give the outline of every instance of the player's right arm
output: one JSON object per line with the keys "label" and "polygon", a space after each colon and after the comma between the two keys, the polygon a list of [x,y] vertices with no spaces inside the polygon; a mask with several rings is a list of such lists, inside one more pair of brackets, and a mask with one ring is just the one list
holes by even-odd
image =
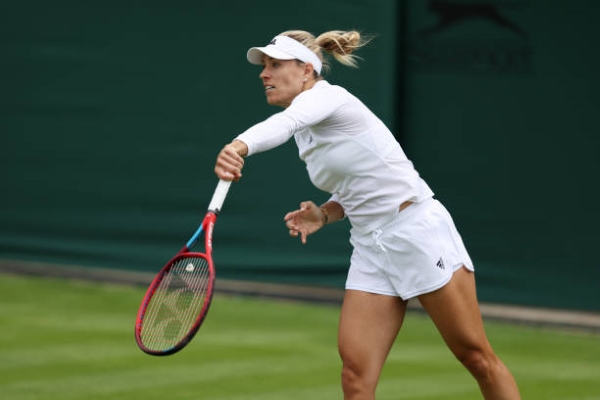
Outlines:
{"label": "player's right arm", "polygon": [[238,181],[242,176],[241,172],[244,165],[244,158],[248,153],[248,146],[242,141],[237,139],[226,145],[217,156],[215,168],[215,173],[220,179],[230,181]]}

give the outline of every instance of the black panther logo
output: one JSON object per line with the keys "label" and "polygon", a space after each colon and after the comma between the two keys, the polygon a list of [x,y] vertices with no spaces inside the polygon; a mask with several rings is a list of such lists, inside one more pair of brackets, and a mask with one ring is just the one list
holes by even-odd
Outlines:
{"label": "black panther logo", "polygon": [[435,25],[418,31],[419,37],[424,38],[444,30],[452,26],[470,19],[484,19],[494,24],[509,30],[522,37],[527,38],[527,34],[523,29],[503,15],[500,11],[500,7],[506,7],[520,4],[514,2],[508,3],[508,2],[496,4],[479,2],[472,2],[468,3],[464,2],[437,0],[430,0],[428,4],[428,9],[437,16],[438,21]]}
{"label": "black panther logo", "polygon": [[[435,18],[434,22],[414,30],[408,43],[407,53],[411,68],[416,71],[434,71],[480,73],[526,73],[531,71],[531,62],[533,51],[528,32],[506,15],[508,9],[525,8],[529,3],[525,0],[430,0],[426,2],[416,0],[411,3],[426,8],[428,16]],[[470,21],[481,21],[493,27],[493,31],[510,32],[510,38],[490,36],[487,29],[479,29],[479,33],[473,29],[458,35],[439,35],[444,32],[449,31],[461,32],[455,27]]]}

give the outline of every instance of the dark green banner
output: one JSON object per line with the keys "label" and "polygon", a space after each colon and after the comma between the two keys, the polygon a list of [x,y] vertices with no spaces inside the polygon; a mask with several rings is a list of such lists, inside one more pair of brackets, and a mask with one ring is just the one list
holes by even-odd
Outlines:
{"label": "dark green banner", "polygon": [[[2,94],[0,101],[0,147],[2,167],[0,209],[0,257],[41,260],[89,266],[157,271],[188,239],[202,219],[217,181],[213,169],[216,156],[224,144],[253,124],[280,110],[266,104],[258,67],[249,64],[244,56],[248,47],[267,44],[273,36],[287,29],[303,29],[317,34],[334,29],[361,29],[366,34],[377,33],[370,47],[363,50],[359,71],[334,63],[328,79],[352,90],[389,123],[393,118],[395,19],[395,3],[382,1],[359,3],[311,1],[293,5],[275,1],[222,3],[189,1],[113,2],[89,3],[61,0],[56,2],[34,1],[14,2],[0,6],[0,35]],[[215,230],[215,257],[220,277],[227,278],[302,282],[342,286],[349,258],[347,226],[340,224],[313,237],[305,247],[287,235],[282,216],[305,199],[322,202],[329,196],[312,188],[293,142],[271,152],[248,159],[242,182],[233,185]]]}
{"label": "dark green banner", "polygon": [[480,298],[562,308],[600,309],[598,286],[600,279],[600,263],[593,249],[599,241],[600,212],[595,203],[598,195],[600,108],[600,57],[592,37],[598,36],[599,28],[588,16],[600,13],[600,3],[587,1],[500,1],[496,2],[426,1],[408,1],[406,49],[407,71],[406,104],[403,139],[417,167],[452,213],[476,264]]}

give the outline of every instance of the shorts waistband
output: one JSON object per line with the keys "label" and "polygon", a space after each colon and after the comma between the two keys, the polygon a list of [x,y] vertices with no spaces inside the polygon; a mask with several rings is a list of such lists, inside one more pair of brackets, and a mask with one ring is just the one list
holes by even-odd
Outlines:
{"label": "shorts waistband", "polygon": [[351,234],[354,236],[366,236],[371,235],[374,231],[385,230],[385,227],[395,221],[399,220],[403,220],[409,217],[420,209],[424,205],[436,200],[433,198],[428,198],[419,202],[405,201],[398,207],[398,211],[390,215],[386,220],[382,222],[380,226],[374,229],[367,231],[358,229],[354,226],[351,230]]}

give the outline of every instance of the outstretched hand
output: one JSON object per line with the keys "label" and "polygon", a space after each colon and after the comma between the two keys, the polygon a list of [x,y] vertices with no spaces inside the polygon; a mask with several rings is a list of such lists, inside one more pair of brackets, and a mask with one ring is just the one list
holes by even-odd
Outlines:
{"label": "outstretched hand", "polygon": [[289,231],[290,236],[297,237],[300,235],[302,243],[305,244],[307,236],[317,231],[324,226],[324,217],[323,212],[313,201],[307,201],[300,204],[300,209],[288,213],[284,216],[284,220]]}
{"label": "outstretched hand", "polygon": [[215,168],[215,173],[220,179],[230,181],[238,181],[242,175],[241,171],[242,171],[244,164],[244,158],[241,156],[247,154],[248,150],[247,146],[242,142],[238,140],[235,140],[231,143],[226,145],[217,156]]}

